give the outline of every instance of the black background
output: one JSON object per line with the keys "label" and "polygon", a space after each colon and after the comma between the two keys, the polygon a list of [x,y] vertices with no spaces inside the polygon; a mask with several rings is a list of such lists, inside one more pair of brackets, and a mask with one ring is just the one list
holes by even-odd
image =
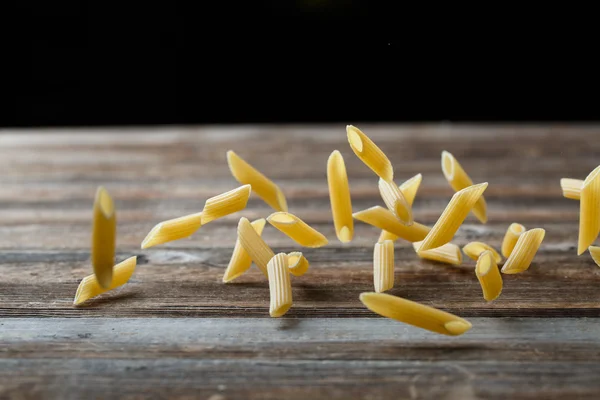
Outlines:
{"label": "black background", "polygon": [[4,96],[8,104],[0,117],[1,126],[62,126],[284,122],[437,121],[598,121],[598,87],[597,36],[592,10],[539,9],[526,10],[521,6],[494,5],[488,8],[443,9],[432,3],[418,9],[378,2],[312,0],[308,1],[192,3],[168,2],[155,3],[57,2],[23,2],[18,11],[20,16],[18,33],[13,32],[3,59],[12,69],[10,74],[5,73]]}

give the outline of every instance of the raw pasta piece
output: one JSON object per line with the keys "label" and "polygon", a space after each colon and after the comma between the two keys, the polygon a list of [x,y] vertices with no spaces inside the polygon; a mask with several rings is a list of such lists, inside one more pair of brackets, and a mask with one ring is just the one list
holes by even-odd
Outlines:
{"label": "raw pasta piece", "polygon": [[388,232],[410,242],[422,241],[427,235],[430,229],[430,228],[417,222],[415,222],[409,226],[404,225],[387,209],[379,206],[375,206],[370,208],[353,214],[353,217],[358,220]]}
{"label": "raw pasta piece", "polygon": [[384,230],[382,230],[380,235],[378,239],[378,242],[383,242],[387,240],[395,241],[400,238],[398,236]]}
{"label": "raw pasta piece", "polygon": [[596,239],[600,231],[600,166],[597,166],[586,178],[581,189],[580,200],[580,216],[578,250],[578,255],[581,255]]}
{"label": "raw pasta piece", "polygon": [[[443,151],[441,159],[442,169],[445,177],[454,191],[458,192],[468,187],[473,186],[473,182],[453,155],[447,151]],[[484,197],[482,194],[473,207],[472,212],[480,222],[485,223],[487,222],[487,205]]]}
{"label": "raw pasta piece", "polygon": [[74,300],[74,305],[78,305],[92,298],[123,285],[128,282],[135,269],[137,261],[137,257],[133,256],[114,266],[113,276],[111,284],[107,289],[100,286],[94,275],[90,275],[83,278],[78,287],[76,293]]}
{"label": "raw pasta piece", "polygon": [[400,190],[404,196],[409,205],[412,206],[413,203],[419,188],[422,181],[422,175],[419,173],[406,181],[399,186]]}
{"label": "raw pasta piece", "polygon": [[387,241],[376,243],[374,247],[373,266],[374,264],[374,283],[375,291],[379,293],[384,292],[394,287],[394,246],[392,241],[388,240]]}
{"label": "raw pasta piece", "polygon": [[98,284],[103,288],[110,288],[113,277],[113,267],[115,260],[116,236],[116,213],[113,201],[107,190],[103,187],[99,187],[96,192],[93,210],[92,244],[91,249],[91,261]]}
{"label": "raw pasta piece", "polygon": [[267,221],[273,226],[299,244],[305,247],[309,247],[313,248],[325,246],[328,242],[327,238],[322,234],[291,213],[283,212],[276,212],[267,217]]}
{"label": "raw pasta piece", "polygon": [[242,247],[262,272],[267,276],[267,263],[274,257],[274,253],[257,232],[247,218],[243,217],[239,221],[237,230],[238,232],[238,240]]}
{"label": "raw pasta piece", "polygon": [[486,243],[474,241],[469,243],[463,247],[463,251],[465,255],[476,261],[478,260],[480,255],[485,251],[489,251],[493,254],[494,259],[497,264],[502,262],[502,256],[492,247]]}
{"label": "raw pasta piece", "polygon": [[495,255],[489,250],[485,250],[480,255],[477,261],[475,271],[483,292],[483,296],[486,301],[494,301],[501,293],[503,285],[503,281],[495,259]]}
{"label": "raw pasta piece", "polygon": [[232,190],[210,198],[206,202],[202,214],[202,226],[212,221],[242,210],[246,207],[251,191],[251,185],[247,184]]}
{"label": "raw pasta piece", "polygon": [[454,265],[461,265],[462,261],[462,255],[460,249],[457,245],[451,243],[447,243],[437,248],[432,249],[424,251],[420,251],[419,248],[422,242],[414,242],[413,247],[418,256],[421,258],[439,262]]}
{"label": "raw pasta piece", "polygon": [[561,178],[560,183],[563,194],[563,197],[575,200],[580,200],[580,195],[584,182],[583,180],[566,178]]}
{"label": "raw pasta piece", "polygon": [[328,158],[327,167],[327,176],[330,200],[334,224],[337,237],[342,243],[347,243],[351,241],[353,237],[354,228],[353,224],[351,199],[346,169],[343,157],[339,151],[335,149]]}
{"label": "raw pasta piece", "polygon": [[287,201],[281,189],[272,181],[240,157],[231,150],[227,152],[227,159],[230,170],[235,179],[242,184],[248,184],[252,186],[252,190],[271,207],[278,211],[287,211]]}
{"label": "raw pasta piece", "polygon": [[[231,281],[245,273],[251,266],[252,262],[251,258],[241,245],[239,237],[236,241],[230,261],[222,279],[225,283]],[[266,223],[266,219],[262,218],[254,221],[251,224],[253,228],[260,237]]]}
{"label": "raw pasta piece", "polygon": [[600,267],[600,247],[594,246],[590,246],[588,250],[589,250],[591,256],[595,263]]}
{"label": "raw pasta piece", "polygon": [[389,210],[405,225],[409,226],[414,222],[413,219],[412,208],[407,201],[398,186],[392,181],[388,182],[380,178],[378,185],[381,196]]}
{"label": "raw pasta piece", "polygon": [[545,230],[540,228],[535,228],[522,233],[519,237],[513,250],[503,266],[502,273],[509,274],[516,274],[524,271],[528,269],[544,238],[545,234]]}
{"label": "raw pasta piece", "polygon": [[438,309],[385,293],[361,293],[360,298],[361,302],[369,309],[374,312],[385,317],[437,333],[452,336],[458,336],[468,331],[472,327],[471,323],[464,319],[457,316]]}
{"label": "raw pasta piece", "polygon": [[517,223],[512,223],[507,230],[502,243],[501,252],[504,257],[508,258],[512,252],[516,244],[519,237],[522,233],[526,231],[525,226]]}
{"label": "raw pasta piece", "polygon": [[284,253],[279,253],[272,258],[268,263],[267,267],[269,280],[270,298],[270,308],[269,312],[271,317],[281,317],[289,310],[292,305],[292,296],[291,283],[289,275],[288,262],[287,255]]}
{"label": "raw pasta piece", "polygon": [[470,186],[455,193],[436,223],[421,244],[420,250],[423,251],[439,247],[451,241],[461,225],[464,221],[472,208],[488,186],[487,182]]}
{"label": "raw pasta piece", "polygon": [[381,178],[390,183],[393,179],[393,169],[390,161],[380,148],[366,135],[361,130],[351,125],[346,126],[347,135],[350,146],[359,159]]}
{"label": "raw pasta piece", "polygon": [[161,222],[154,227],[153,227],[141,244],[141,248],[144,249],[161,244],[190,237],[194,233],[202,226],[202,214],[201,212]]}
{"label": "raw pasta piece", "polygon": [[288,254],[288,262],[289,272],[295,276],[301,276],[305,274],[308,270],[309,264],[307,260],[301,252],[292,252]]}

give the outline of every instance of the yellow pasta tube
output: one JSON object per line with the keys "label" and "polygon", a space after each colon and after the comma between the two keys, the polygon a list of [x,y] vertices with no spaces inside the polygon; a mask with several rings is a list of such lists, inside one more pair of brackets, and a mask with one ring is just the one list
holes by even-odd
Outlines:
{"label": "yellow pasta tube", "polygon": [[404,225],[387,209],[379,206],[375,206],[370,208],[353,214],[353,217],[358,220],[388,232],[410,242],[421,241],[426,237],[430,229],[430,228],[417,222],[415,222],[409,226]]}
{"label": "yellow pasta tube", "polygon": [[374,271],[374,283],[375,291],[379,293],[384,292],[394,287],[394,246],[392,241],[388,240],[387,241],[375,244],[374,249],[373,261]]}
{"label": "yellow pasta tube", "polygon": [[295,276],[301,276],[305,274],[308,270],[309,264],[307,260],[301,252],[292,252],[288,254],[288,262],[289,272]]}
{"label": "yellow pasta tube", "polygon": [[384,230],[382,230],[380,235],[378,239],[378,242],[383,242],[387,240],[395,241],[400,238],[398,236]]}
{"label": "yellow pasta tube", "polygon": [[268,271],[270,295],[270,308],[269,312],[271,317],[281,317],[289,310],[292,305],[292,294],[291,283],[289,275],[287,255],[284,253],[279,253],[270,260],[267,267]]}
{"label": "yellow pasta tube", "polygon": [[273,258],[274,254],[270,247],[265,242],[254,228],[248,219],[242,216],[239,221],[237,230],[238,232],[238,240],[242,247],[262,272],[267,276],[267,265],[270,259]]}
{"label": "yellow pasta tube", "polygon": [[137,257],[133,256],[114,266],[113,276],[111,284],[107,289],[100,286],[94,275],[90,275],[83,278],[78,287],[76,293],[74,300],[74,305],[78,305],[92,298],[123,285],[128,282],[136,267]]}
{"label": "yellow pasta tube", "polygon": [[463,334],[472,328],[471,323],[464,319],[444,311],[415,302],[385,293],[361,293],[360,298],[361,302],[370,310],[382,316],[408,324],[437,333],[452,336],[457,336]]}
{"label": "yellow pasta tube", "polygon": [[592,258],[597,265],[600,266],[600,247],[594,246],[590,246],[589,249],[588,249]]}
{"label": "yellow pasta tube", "polygon": [[516,223],[512,223],[507,230],[502,243],[501,252],[504,257],[508,258],[512,252],[516,244],[519,237],[526,229],[523,225]]}
{"label": "yellow pasta tube", "polygon": [[412,208],[408,203],[398,186],[392,181],[388,182],[380,178],[378,185],[381,196],[389,210],[405,225],[410,225],[414,222],[413,219]]}
{"label": "yellow pasta tube", "polygon": [[415,251],[420,258],[439,262],[454,265],[461,265],[462,261],[462,255],[460,249],[457,245],[451,243],[447,243],[437,248],[432,249],[424,251],[419,251],[419,248],[422,242],[414,242],[413,247]]}
{"label": "yellow pasta tube", "polygon": [[142,242],[141,247],[143,249],[149,248],[157,245],[190,237],[194,233],[202,226],[202,213],[196,213],[185,216],[161,222],[153,227]]}
{"label": "yellow pasta tube", "polygon": [[251,185],[247,184],[232,190],[210,198],[206,202],[203,210],[201,223],[204,225],[212,221],[225,216],[242,210],[246,207],[251,191]]}
{"label": "yellow pasta tube", "polygon": [[463,247],[463,251],[466,255],[472,259],[477,261],[480,255],[485,251],[490,251],[493,256],[496,263],[502,263],[502,258],[498,252],[492,247],[485,243],[481,242],[474,241],[469,243]]}
{"label": "yellow pasta tube", "polygon": [[489,183],[485,182],[480,184],[470,186],[455,193],[436,223],[422,242],[420,249],[422,251],[428,250],[439,247],[451,241],[455,234],[487,187]]}
{"label": "yellow pasta tube", "polygon": [[361,130],[351,125],[346,126],[347,135],[350,146],[359,159],[381,178],[390,183],[393,179],[393,169],[390,161],[380,148],[366,135]]}
{"label": "yellow pasta tube", "polygon": [[280,231],[302,246],[315,248],[325,246],[328,242],[327,238],[322,234],[291,213],[283,212],[276,212],[267,217],[268,222]]}
{"label": "yellow pasta tube", "polygon": [[116,214],[113,201],[107,190],[103,187],[99,187],[96,192],[93,210],[92,244],[91,249],[91,261],[95,275],[99,285],[105,289],[111,286],[115,258],[116,238]]}
{"label": "yellow pasta tube", "polygon": [[[473,186],[473,182],[453,155],[447,151],[443,151],[441,159],[442,161],[442,170],[445,177],[454,191],[458,192],[468,187]],[[487,206],[484,197],[480,196],[473,207],[472,212],[480,222],[485,223],[487,222]]]}
{"label": "yellow pasta tube", "polygon": [[540,228],[536,228],[525,232],[520,235],[513,250],[503,266],[502,273],[509,274],[516,274],[524,271],[528,269],[544,238],[545,234],[545,230]]}
{"label": "yellow pasta tube", "polygon": [[330,155],[327,162],[327,176],[330,200],[334,224],[338,240],[344,243],[350,242],[353,237],[354,228],[353,224],[351,199],[347,174],[343,157],[339,151],[335,150]]}
{"label": "yellow pasta tube", "polygon": [[[252,262],[251,258],[241,245],[239,237],[236,241],[230,261],[222,279],[224,283],[229,282],[240,276],[248,270],[251,266]],[[262,218],[256,220],[251,223],[252,227],[260,237],[266,223],[266,219]]]}
{"label": "yellow pasta tube", "polygon": [[566,178],[561,178],[560,183],[564,198],[570,198],[568,199],[580,200],[580,195],[584,182],[583,180]]}
{"label": "yellow pasta tube", "polygon": [[578,253],[580,256],[596,239],[600,231],[600,166],[598,166],[588,175],[584,181],[581,191],[580,198],[580,215]]}
{"label": "yellow pasta tube", "polygon": [[406,181],[399,186],[400,190],[404,196],[404,197],[411,207],[413,203],[419,188],[422,181],[422,175],[419,173]]}
{"label": "yellow pasta tube", "polygon": [[259,171],[253,167],[240,157],[234,151],[227,151],[227,159],[230,170],[232,174],[239,183],[244,184],[250,184],[253,191],[271,207],[278,211],[287,211],[287,201],[282,191],[278,186]]}
{"label": "yellow pasta tube", "polygon": [[480,255],[477,261],[475,271],[481,287],[482,288],[483,296],[486,301],[494,301],[501,293],[503,285],[503,281],[496,262],[494,254],[489,250],[485,250]]}

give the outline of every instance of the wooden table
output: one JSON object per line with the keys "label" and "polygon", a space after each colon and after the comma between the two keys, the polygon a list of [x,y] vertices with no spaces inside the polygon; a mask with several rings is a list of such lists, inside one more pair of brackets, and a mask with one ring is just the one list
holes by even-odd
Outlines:
{"label": "wooden table", "polygon": [[[0,399],[174,398],[179,399],[371,399],[420,398],[447,399],[600,398],[600,271],[587,253],[577,257],[578,202],[561,197],[560,177],[584,178],[600,162],[600,126],[547,126],[358,125],[380,145],[393,162],[398,183],[420,172],[425,177],[414,206],[415,219],[432,225],[453,194],[440,169],[440,151],[452,151],[476,182],[488,181],[489,224],[483,225],[470,215],[454,239],[459,246],[478,239],[499,248],[505,230],[512,221],[546,229],[546,239],[528,272],[504,276],[505,288],[499,300],[488,304],[483,299],[471,259],[458,268],[419,260],[408,242],[396,243],[396,286],[390,293],[450,311],[471,320],[473,329],[461,337],[441,336],[377,316],[362,306],[358,294],[373,290],[372,251],[379,230],[356,221],[355,240],[346,246],[335,240],[325,173],[329,152],[339,148],[346,160],[355,211],[382,203],[377,190],[377,178],[349,149],[343,124],[324,126],[261,126],[4,131],[0,139]],[[255,267],[231,284],[220,282],[236,238],[236,225],[240,217],[265,217],[272,211],[253,194],[246,210],[205,226],[191,238],[140,251],[140,242],[157,222],[202,210],[205,199],[238,186],[228,170],[225,154],[231,148],[282,186],[292,212],[327,235],[331,244],[321,249],[302,249],[312,265],[307,276],[292,278],[294,306],[281,320],[268,315],[269,293],[267,281]],[[139,263],[131,282],[76,309],[71,304],[80,279],[91,273],[89,254],[92,202],[97,185],[105,185],[115,199],[118,212],[118,261],[137,254]],[[263,236],[276,252],[301,249],[278,231],[267,225]]]}

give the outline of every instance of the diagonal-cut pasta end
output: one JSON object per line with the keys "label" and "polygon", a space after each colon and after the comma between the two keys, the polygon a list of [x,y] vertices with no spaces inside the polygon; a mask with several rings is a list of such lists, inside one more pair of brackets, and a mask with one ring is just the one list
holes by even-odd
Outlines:
{"label": "diagonal-cut pasta end", "polygon": [[109,218],[113,215],[114,211],[114,203],[112,198],[108,192],[103,186],[99,186],[96,193],[95,202],[105,218]]}
{"label": "diagonal-cut pasta end", "polygon": [[442,171],[444,175],[448,181],[452,181],[454,179],[455,171],[454,167],[456,163],[456,160],[453,155],[449,152],[444,150],[441,156],[441,163]]}
{"label": "diagonal-cut pasta end", "polygon": [[163,223],[160,223],[153,227],[142,242],[141,245],[141,249],[145,249],[156,245],[164,243],[160,241],[161,236],[164,237],[161,234]]}
{"label": "diagonal-cut pasta end", "polygon": [[288,213],[286,212],[277,212],[273,213],[267,217],[267,221],[270,223],[289,225],[296,224],[297,220]]}
{"label": "diagonal-cut pasta end", "polygon": [[472,324],[465,320],[456,320],[454,321],[450,321],[444,324],[444,327],[450,335],[457,336],[463,334],[472,328]]}
{"label": "diagonal-cut pasta end", "polygon": [[588,249],[593,260],[600,268],[600,247],[594,246],[590,246]]}
{"label": "diagonal-cut pasta end", "polygon": [[340,230],[339,233],[338,238],[341,242],[346,243],[351,242],[353,234],[347,226],[343,226]]}
{"label": "diagonal-cut pasta end", "polygon": [[473,208],[473,213],[478,220],[483,224],[487,223],[488,219],[487,212],[487,206],[484,197],[480,197],[479,199]]}
{"label": "diagonal-cut pasta end", "polygon": [[357,128],[351,125],[347,125],[346,129],[347,131],[347,135],[350,146],[356,151],[360,153],[363,151],[363,141],[359,132]]}
{"label": "diagonal-cut pasta end", "polygon": [[288,207],[286,198],[282,191],[278,186],[277,189],[277,198],[278,206],[277,210],[280,211],[284,212],[288,212]]}

